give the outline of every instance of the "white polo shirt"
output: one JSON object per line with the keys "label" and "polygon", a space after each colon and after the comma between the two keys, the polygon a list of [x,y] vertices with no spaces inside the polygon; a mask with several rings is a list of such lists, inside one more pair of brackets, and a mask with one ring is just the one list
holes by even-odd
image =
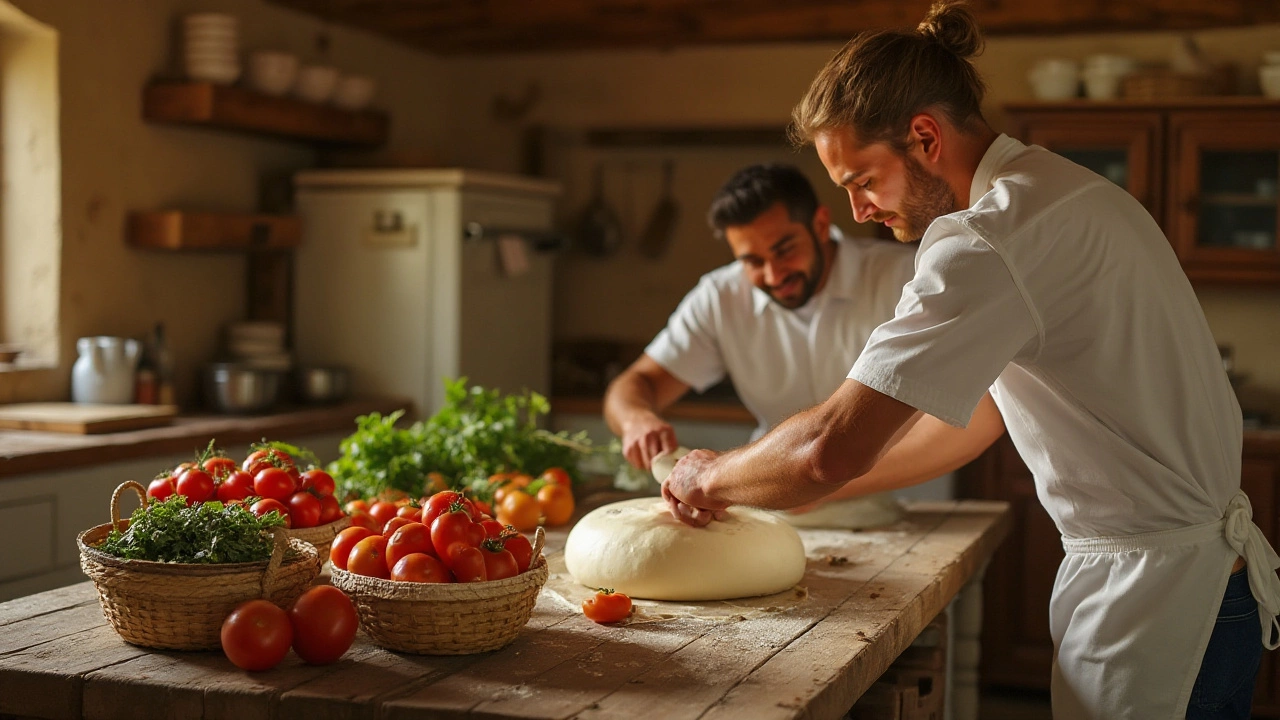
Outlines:
{"label": "white polo shirt", "polygon": [[756,437],[795,413],[825,401],[843,381],[875,328],[892,317],[903,286],[913,275],[915,246],[864,238],[846,238],[833,226],[830,231],[838,247],[826,286],[797,311],[787,310],[749,282],[739,260],[705,274],[679,305],[664,328],[646,348],[646,354],[682,382],[701,392],[729,375],[742,402],[759,421]]}

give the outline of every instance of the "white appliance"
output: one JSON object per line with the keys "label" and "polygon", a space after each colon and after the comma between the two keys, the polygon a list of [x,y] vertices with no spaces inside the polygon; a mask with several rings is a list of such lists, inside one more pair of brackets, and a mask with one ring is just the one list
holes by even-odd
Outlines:
{"label": "white appliance", "polygon": [[303,171],[295,177],[297,208],[303,223],[303,239],[295,254],[294,288],[295,350],[300,365],[346,365],[352,370],[352,390],[355,394],[410,397],[419,418],[431,415],[443,405],[444,381],[465,375],[471,383],[512,393],[527,389],[547,394],[550,388],[552,252],[559,238],[551,231],[558,184],[524,177],[457,169],[362,169]]}

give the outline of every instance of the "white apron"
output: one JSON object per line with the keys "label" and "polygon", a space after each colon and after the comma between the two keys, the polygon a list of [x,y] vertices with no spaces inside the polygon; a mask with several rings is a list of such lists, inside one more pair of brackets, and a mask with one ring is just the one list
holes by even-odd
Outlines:
{"label": "white apron", "polygon": [[1251,589],[1258,602],[1263,642],[1270,650],[1278,646],[1270,640],[1273,627],[1280,630],[1280,581],[1274,571],[1280,560],[1252,520],[1252,509],[1245,493],[1233,496],[1223,520],[1183,528],[1136,535],[1063,540],[1066,557],[1060,566],[1050,607],[1051,631],[1057,652],[1051,679],[1054,720],[1181,719],[1185,714],[1235,557],[1246,558]]}

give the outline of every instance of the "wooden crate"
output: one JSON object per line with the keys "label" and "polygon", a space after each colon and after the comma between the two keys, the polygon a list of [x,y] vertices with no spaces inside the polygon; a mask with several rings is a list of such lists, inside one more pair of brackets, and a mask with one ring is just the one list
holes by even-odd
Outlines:
{"label": "wooden crate", "polygon": [[899,657],[881,677],[855,704],[844,716],[844,720],[943,720],[945,712],[947,622],[945,613],[937,617]]}

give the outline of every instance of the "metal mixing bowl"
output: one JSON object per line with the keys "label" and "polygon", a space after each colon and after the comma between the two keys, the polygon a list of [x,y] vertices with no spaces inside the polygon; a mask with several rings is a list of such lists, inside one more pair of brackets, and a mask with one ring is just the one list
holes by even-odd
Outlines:
{"label": "metal mixing bowl", "polygon": [[346,399],[349,391],[349,371],[346,367],[331,366],[327,367],[303,367],[296,372],[296,392],[298,400],[308,403],[334,403]]}
{"label": "metal mixing bowl", "polygon": [[216,363],[207,366],[205,376],[205,399],[209,407],[221,413],[234,414],[248,414],[264,412],[272,408],[279,400],[281,372],[251,367],[234,363]]}

